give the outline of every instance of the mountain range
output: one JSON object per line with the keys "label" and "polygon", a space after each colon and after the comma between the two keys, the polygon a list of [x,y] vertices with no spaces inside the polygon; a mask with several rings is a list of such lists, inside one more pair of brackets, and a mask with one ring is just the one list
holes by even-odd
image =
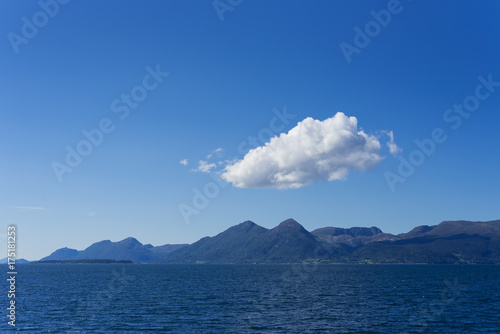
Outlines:
{"label": "mountain range", "polygon": [[500,220],[483,222],[459,221],[445,221],[437,225],[429,225],[418,226],[409,232],[396,235],[384,233],[377,227],[355,227],[349,228],[327,227],[317,229],[310,232],[293,219],[288,219],[271,229],[267,229],[249,221],[236,225],[213,237],[205,237],[192,244],[167,245],[155,247],[151,245],[143,245],[134,238],[128,238],[119,242],[103,241],[94,244],[82,251],[66,248],[60,249],[40,261],[53,260],[73,260],[94,259],[129,260],[135,263],[164,263],[175,264],[218,263],[222,264],[237,263],[297,263],[302,262],[335,263],[419,263],[442,264],[500,264]]}

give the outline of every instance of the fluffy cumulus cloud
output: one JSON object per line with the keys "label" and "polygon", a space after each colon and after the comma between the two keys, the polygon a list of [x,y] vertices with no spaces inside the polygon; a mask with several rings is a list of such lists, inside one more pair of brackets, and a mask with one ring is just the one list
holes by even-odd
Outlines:
{"label": "fluffy cumulus cloud", "polygon": [[221,178],[237,187],[244,188],[299,188],[320,181],[345,180],[350,170],[356,170],[363,171],[375,168],[383,158],[380,153],[381,145],[378,139],[374,136],[368,135],[358,128],[357,119],[339,112],[334,116],[323,121],[313,119],[309,117],[300,122],[287,133],[274,137],[263,146],[251,150],[241,159],[227,165],[223,171]]}

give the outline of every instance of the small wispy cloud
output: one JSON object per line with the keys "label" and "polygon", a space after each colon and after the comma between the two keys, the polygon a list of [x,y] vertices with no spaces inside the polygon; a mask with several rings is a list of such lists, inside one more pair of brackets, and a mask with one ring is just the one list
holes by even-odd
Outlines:
{"label": "small wispy cloud", "polygon": [[219,153],[223,151],[223,149],[219,147],[220,148],[218,148],[214,150],[209,154],[206,157],[206,159],[209,159],[215,155],[221,155],[217,153]]}
{"label": "small wispy cloud", "polygon": [[89,211],[88,216],[92,217],[96,215],[96,212],[90,212]]}
{"label": "small wispy cloud", "polygon": [[188,159],[182,159],[184,160],[180,160],[179,163],[184,166],[187,166],[189,162],[188,163]]}
{"label": "small wispy cloud", "polygon": [[214,160],[219,160],[222,156],[221,152],[223,152],[223,148],[220,147],[215,149],[212,152],[206,156],[206,160],[199,160],[197,168],[191,169],[191,171],[196,172],[209,173],[213,170],[217,168],[217,165],[221,165],[225,162],[221,161],[208,162],[209,159],[215,156],[217,158]]}
{"label": "small wispy cloud", "polygon": [[48,211],[48,209],[43,207],[31,206],[16,206],[15,209],[23,211]]}
{"label": "small wispy cloud", "polygon": [[402,152],[402,149],[396,144],[394,140],[394,136],[393,131],[385,131],[383,132],[389,136],[389,141],[386,142],[387,147],[388,147],[390,152],[392,155],[396,155]]}
{"label": "small wispy cloud", "polygon": [[217,167],[218,166],[214,163],[208,163],[208,162],[204,160],[200,160],[199,163],[198,167],[195,169],[193,169],[191,170],[195,172],[210,173],[211,170]]}

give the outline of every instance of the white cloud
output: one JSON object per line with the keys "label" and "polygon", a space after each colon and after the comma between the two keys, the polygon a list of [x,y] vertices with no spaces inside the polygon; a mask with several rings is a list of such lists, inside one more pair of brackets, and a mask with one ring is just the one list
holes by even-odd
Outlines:
{"label": "white cloud", "polygon": [[397,145],[394,141],[394,138],[393,131],[384,131],[384,133],[388,135],[390,140],[386,143],[387,147],[388,147],[390,152],[392,155],[396,155],[401,152],[402,152],[402,149],[399,147]]}
{"label": "white cloud", "polygon": [[92,217],[96,215],[96,212],[90,212],[89,211],[88,216]]}
{"label": "white cloud", "polygon": [[13,208],[24,211],[48,211],[48,209],[43,207],[29,206],[18,206]]}
{"label": "white cloud", "polygon": [[183,159],[182,161],[181,159],[179,163],[184,166],[187,166],[188,164],[188,159]]}
{"label": "white cloud", "polygon": [[199,162],[199,166],[195,169],[194,169],[191,171],[197,172],[208,173],[213,169],[217,167],[218,166],[214,163],[208,163],[207,161],[201,160]]}
{"label": "white cloud", "polygon": [[242,159],[228,164],[224,169],[221,178],[239,188],[299,188],[320,181],[345,180],[351,169],[362,171],[373,169],[380,163],[383,158],[380,153],[381,146],[379,140],[374,136],[368,135],[357,128],[357,119],[339,112],[334,116],[323,121],[316,120],[309,117],[300,122],[287,133],[283,133],[274,137],[263,146],[250,150]]}

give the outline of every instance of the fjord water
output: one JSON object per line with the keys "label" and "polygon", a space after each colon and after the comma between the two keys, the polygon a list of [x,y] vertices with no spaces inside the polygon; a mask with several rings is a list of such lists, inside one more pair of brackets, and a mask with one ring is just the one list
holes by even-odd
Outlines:
{"label": "fjord water", "polygon": [[[500,333],[500,266],[466,265],[242,265],[133,265],[99,264],[27,264],[18,266],[16,303],[16,330],[26,333],[451,333]],[[8,289],[4,279],[1,300],[6,315]],[[2,333],[11,331],[3,315]]]}

